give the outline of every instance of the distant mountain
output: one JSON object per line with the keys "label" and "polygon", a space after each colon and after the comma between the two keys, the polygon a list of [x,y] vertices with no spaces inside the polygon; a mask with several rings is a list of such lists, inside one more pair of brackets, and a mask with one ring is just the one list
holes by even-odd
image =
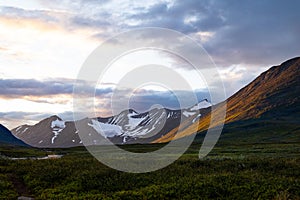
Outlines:
{"label": "distant mountain", "polygon": [[[265,72],[264,72],[249,84],[227,99],[227,101],[216,105],[216,114],[227,102],[227,109],[225,131],[230,132],[236,132],[261,133],[263,129],[265,134],[269,134],[270,138],[274,138],[279,137],[275,134],[283,134],[300,133],[300,102],[299,98],[300,90],[300,58],[296,57],[283,63],[278,66],[274,66]],[[207,111],[205,115],[202,116],[198,123],[194,123],[177,133],[180,138],[194,133],[195,128],[200,132],[207,130],[209,125],[211,116],[210,111]],[[171,131],[164,136],[154,141],[155,142],[167,142],[176,135]],[[221,121],[216,120],[213,125],[218,125]]]}
{"label": "distant mountain", "polygon": [[[11,130],[14,135],[32,146],[37,147],[70,147],[76,145],[70,145],[70,143],[79,144],[80,140],[76,132],[75,128],[74,123],[70,122],[65,122],[57,116],[52,116],[47,118],[32,126],[28,125],[23,125]],[[64,130],[67,125],[68,129]]]}
{"label": "distant mountain", "polygon": [[[99,140],[99,134],[104,134],[102,135],[114,143],[119,144],[142,143],[149,143],[158,139],[178,126],[181,120],[192,119],[187,124],[189,125],[198,121],[200,117],[198,110],[203,108],[212,106],[206,99],[189,108],[180,110],[172,110],[164,108],[158,109],[154,109],[144,113],[139,113],[131,109],[124,111],[117,115],[105,118],[86,118],[77,122],[84,126],[89,140],[85,143],[88,145],[96,145],[101,144],[101,140]],[[57,116],[52,116],[32,126],[24,125],[18,127],[12,130],[13,134],[27,143],[35,147],[66,147],[81,146],[82,142],[75,127],[75,123],[71,121],[66,122]]]}
{"label": "distant mountain", "polygon": [[7,128],[0,124],[0,145],[10,145],[25,146],[29,146],[26,144],[22,141],[16,138]]}

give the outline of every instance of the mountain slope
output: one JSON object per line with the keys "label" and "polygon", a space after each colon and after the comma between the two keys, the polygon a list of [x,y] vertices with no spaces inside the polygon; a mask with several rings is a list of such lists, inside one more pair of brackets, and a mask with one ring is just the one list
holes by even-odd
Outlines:
{"label": "mountain slope", "polygon": [[10,145],[25,146],[29,146],[26,144],[22,141],[16,138],[7,128],[0,124],[0,145]]}
{"label": "mountain slope", "polygon": [[[77,146],[71,144],[80,144],[80,139],[76,131],[74,123],[69,122],[65,122],[57,116],[52,116],[47,118],[32,126],[27,125],[23,125],[11,130],[14,135],[32,146],[37,147],[66,147]],[[66,131],[65,127],[68,127],[68,130]]]}
{"label": "mountain slope", "polygon": [[[300,102],[299,98],[300,88],[300,58],[298,57],[287,61],[278,66],[274,66],[259,76],[253,81],[233,95],[225,102],[216,105],[216,113],[217,119],[212,125],[217,125],[221,122],[218,119],[218,114],[227,102],[227,112],[225,122],[226,124],[244,121],[254,119],[260,119],[261,121],[268,120],[272,120],[276,119],[280,121],[286,120],[286,123],[293,121],[294,129],[299,130]],[[199,132],[207,130],[209,125],[211,116],[210,112],[206,112],[208,113],[200,119],[199,123],[195,123],[177,133],[176,137],[183,137],[195,133],[192,131],[196,127]],[[167,142],[176,135],[174,132],[170,132],[163,137],[153,142]]]}

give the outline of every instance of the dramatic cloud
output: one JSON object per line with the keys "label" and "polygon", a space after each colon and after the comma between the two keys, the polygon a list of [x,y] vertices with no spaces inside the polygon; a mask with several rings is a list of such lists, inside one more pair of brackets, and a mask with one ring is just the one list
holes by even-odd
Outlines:
{"label": "dramatic cloud", "polygon": [[29,112],[23,112],[17,111],[19,112],[13,111],[11,112],[0,112],[0,116],[1,124],[2,124],[8,128],[11,129],[15,128],[20,125],[26,124],[31,125],[38,123],[41,119],[44,119],[51,116],[52,115],[58,115],[65,120],[69,121],[72,120],[73,120],[73,112],[53,113],[49,113]]}
{"label": "dramatic cloud", "polygon": [[159,26],[174,29],[190,35],[196,39],[202,33],[211,33],[212,36],[203,45],[213,57],[219,65],[225,67],[236,64],[246,64],[256,66],[263,66],[278,63],[292,57],[299,55],[300,51],[300,46],[298,45],[300,41],[300,25],[298,22],[300,18],[300,13],[298,9],[300,2],[293,0],[288,3],[279,0],[271,1],[245,1],[241,2],[232,0],[226,1],[200,1],[189,0],[185,1],[176,1],[169,5],[166,3],[159,3],[152,6],[145,10],[140,9],[135,13],[126,17],[141,22],[133,27],[148,26]]}
{"label": "dramatic cloud", "polygon": [[[258,75],[272,65],[276,65],[300,54],[300,13],[298,9],[300,5],[300,1],[295,0],[285,1],[280,0],[244,1],[229,0],[225,1],[206,0],[202,1],[188,0],[157,0],[149,1],[111,0],[65,0],[59,1],[29,0],[25,2],[7,1],[0,1],[0,54],[0,97],[1,123],[13,124],[26,122],[32,123],[53,113],[60,113],[69,120],[72,112],[72,96],[74,81],[81,66],[87,57],[101,42],[123,31],[150,26],[173,29],[182,32],[203,45],[218,67],[225,86],[227,96],[231,95]],[[139,111],[144,111],[157,104],[174,109],[178,108],[178,100],[171,92],[148,90],[142,90],[133,95],[129,106]],[[123,68],[109,76],[113,79],[122,73],[126,73],[125,65],[129,66],[140,61],[149,60],[163,63],[170,62],[172,67],[181,70],[182,74],[186,74],[194,80],[193,69],[181,60],[160,55],[149,58],[142,55],[125,63],[121,63]],[[98,113],[106,116],[111,114],[111,97],[114,92],[114,82],[101,88],[95,89],[87,84],[84,89],[87,93],[92,91],[96,93]],[[194,58],[200,57],[196,50],[182,46],[178,40],[169,42],[178,49]],[[196,90],[197,99],[210,98],[206,90]],[[139,37],[146,42],[151,42],[154,33],[150,32]],[[168,48],[163,35],[156,35],[160,43]],[[131,96],[130,90],[119,91],[120,97]],[[128,44],[132,44],[138,38],[132,37],[128,39]],[[187,91],[179,91],[180,95],[189,95]],[[118,109],[123,109],[125,105],[118,105]],[[184,105],[189,105],[190,101],[185,101]],[[119,45],[116,39],[114,45]]]}
{"label": "dramatic cloud", "polygon": [[300,41],[300,26],[298,22],[300,18],[300,13],[297,9],[300,5],[300,1],[292,0],[288,3],[280,0],[270,1],[251,1],[249,0],[241,2],[232,0],[226,1],[215,1],[211,0],[199,1],[190,0],[182,1],[178,0],[174,1],[153,1],[146,3],[142,3],[126,1],[91,1],[63,1],[39,2],[46,8],[50,8],[50,10],[26,10],[18,8],[8,7],[2,7],[0,14],[7,17],[16,17],[20,19],[35,19],[42,20],[48,24],[57,24],[68,30],[89,29],[94,31],[89,33],[91,37],[99,37],[103,39],[121,31],[133,28],[153,26],[157,27],[170,28],[184,33],[203,43],[204,46],[220,66],[227,67],[231,65],[242,64],[252,65],[258,67],[275,64],[292,57],[299,55],[300,51],[299,43]]}
{"label": "dramatic cloud", "polygon": [[276,1],[246,1],[241,2],[237,1],[219,1],[219,5],[217,5],[222,11],[226,24],[226,26],[220,28],[210,42],[206,44],[206,47],[211,54],[223,65],[234,64],[249,64],[261,66],[274,64],[278,64],[285,60],[293,57],[299,55],[300,51],[299,43],[300,41],[300,24],[296,22],[300,19],[300,14],[297,9],[300,5],[300,1],[289,1],[289,3],[278,0]]}
{"label": "dramatic cloud", "polygon": [[[49,96],[67,95],[70,97],[73,93],[73,89],[75,81],[76,80],[64,79],[49,80],[41,81],[33,79],[0,79],[0,97],[4,99],[19,98],[24,98],[30,100],[30,98],[34,101],[40,97],[43,98]],[[83,95],[89,93],[95,93],[96,97],[100,97],[104,96],[113,92],[113,89],[110,87],[95,88],[91,86],[87,83],[84,83],[83,90]],[[102,84],[104,86],[107,84]]]}
{"label": "dramatic cloud", "polygon": [[73,84],[69,82],[65,81],[40,81],[32,79],[0,79],[0,96],[3,98],[17,98],[17,97],[21,98],[25,96],[48,96],[53,95],[68,94],[72,94],[73,90]]}

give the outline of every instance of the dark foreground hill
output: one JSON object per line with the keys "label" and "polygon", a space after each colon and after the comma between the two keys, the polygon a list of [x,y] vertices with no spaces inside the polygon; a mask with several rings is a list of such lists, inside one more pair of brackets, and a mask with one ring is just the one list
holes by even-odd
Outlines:
{"label": "dark foreground hill", "polygon": [[16,138],[7,128],[0,124],[0,145],[12,145],[25,146],[29,146],[26,144],[22,141]]}

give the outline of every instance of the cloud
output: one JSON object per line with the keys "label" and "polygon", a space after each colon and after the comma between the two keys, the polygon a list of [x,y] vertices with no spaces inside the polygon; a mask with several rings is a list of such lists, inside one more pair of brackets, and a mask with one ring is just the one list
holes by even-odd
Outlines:
{"label": "cloud", "polygon": [[73,84],[69,82],[65,81],[40,81],[32,79],[0,79],[0,94],[2,98],[14,98],[26,96],[46,96],[50,95],[67,94],[71,94],[73,91]]}
{"label": "cloud", "polygon": [[82,33],[87,37],[91,37],[96,34],[101,32],[111,25],[107,20],[108,14],[103,13],[96,18],[86,16],[85,14],[73,13],[73,10],[57,10],[53,9],[33,10],[12,7],[8,7],[2,6],[0,9],[0,21],[5,24],[10,26],[14,26],[20,29],[24,26],[26,28],[30,27],[35,29],[38,31],[49,32],[53,32],[58,31],[68,33]]}
{"label": "cloud", "polygon": [[91,19],[84,17],[75,16],[71,18],[70,23],[74,25],[76,25],[80,27],[98,28],[101,27],[101,28],[111,26],[111,22],[110,24],[105,18],[100,19],[102,20],[96,19]]}
{"label": "cloud", "polygon": [[[243,2],[239,2],[231,0],[227,1],[215,1],[211,0],[199,1],[190,0],[182,1],[178,0],[174,1],[153,1],[150,3],[142,3],[126,1],[119,3],[112,1],[98,1],[94,0],[84,1],[73,1],[65,0],[57,4],[56,1],[46,2],[40,2],[49,10],[26,10],[18,8],[8,7],[1,8],[1,15],[16,17],[22,19],[39,19],[49,24],[53,23],[58,24],[68,30],[89,29],[94,31],[90,33],[90,37],[103,39],[121,31],[139,27],[144,27],[153,26],[173,29],[189,35],[203,44],[208,51],[220,67],[227,67],[236,64],[244,64],[256,66],[262,66],[274,64],[295,56],[299,55],[300,51],[299,42],[300,26],[298,22],[300,15],[297,9],[300,5],[300,1],[292,0],[288,3],[278,0],[273,1],[269,0],[256,2],[248,0]],[[192,54],[192,50],[186,50]]]}
{"label": "cloud", "polygon": [[[177,109],[180,108],[176,95],[185,100],[181,106],[182,107],[192,106],[189,98],[182,98],[195,94],[199,101],[203,99],[209,99],[209,95],[206,90],[188,91],[183,91],[183,90],[171,92],[140,89],[132,93],[133,90],[128,88],[116,89],[109,84],[109,85],[104,84],[102,88],[94,88],[87,83],[84,83],[82,90],[82,96],[79,98],[87,98],[89,94],[95,94],[95,98],[99,100],[99,106],[102,110],[110,108],[111,98],[115,99],[118,104],[118,100],[126,97],[130,98],[130,105],[131,107],[141,111],[145,111],[155,104],[159,104],[165,107]],[[42,81],[33,79],[0,79],[0,97],[3,99],[22,99],[32,101],[38,103],[65,104],[71,101],[73,93],[74,80],[67,79],[55,80],[46,80]],[[121,111],[128,108],[128,105],[119,105]]]}
{"label": "cloud", "polygon": [[0,9],[0,17],[1,23],[5,23],[6,25],[13,26],[17,28],[22,29],[30,27],[40,31],[46,31],[50,32],[57,31],[61,31],[65,30],[66,23],[72,15],[68,12],[61,11],[55,10],[29,10],[20,8],[12,7],[8,7],[2,6]]}
{"label": "cloud", "polygon": [[80,11],[81,9],[95,7],[93,8],[98,7],[107,3],[111,1],[107,0],[67,0],[54,0],[50,1],[38,0],[40,3],[42,5],[49,8],[63,10],[67,10],[65,9],[76,11]]}
{"label": "cloud", "polygon": [[205,32],[213,31],[218,29],[224,25],[224,20],[219,10],[218,9],[214,9],[214,5],[213,1],[192,1],[194,0],[180,1],[179,0],[171,3],[165,2],[159,2],[145,10],[145,9],[136,10],[136,13],[127,16],[128,18],[136,20],[142,19],[142,22],[138,25],[143,26],[156,26],[173,29],[180,31],[186,34],[195,33],[200,31]]}
{"label": "cloud", "polygon": [[[44,101],[43,99],[46,99],[45,102],[49,103],[50,102],[59,103],[48,97],[52,96],[67,95],[66,98],[70,98],[73,93],[74,80],[67,79],[55,80],[46,80],[42,81],[33,79],[0,79],[0,95],[2,99],[22,99],[34,101],[38,103]],[[84,95],[95,93],[95,97],[102,100],[111,98],[112,95],[118,95],[114,97],[116,98],[129,97],[133,94],[135,101],[140,102],[147,102],[151,104],[162,102],[163,105],[170,106],[175,105],[173,101],[177,98],[173,94],[169,92],[150,90],[138,90],[132,93],[132,89],[115,89],[110,84],[108,85],[104,84],[103,87],[94,89],[93,87],[86,83],[83,87],[83,98],[88,97]],[[199,89],[196,93],[200,100],[207,97],[207,92]],[[182,96],[188,95],[192,92],[186,91],[175,91]]]}
{"label": "cloud", "polygon": [[28,124],[29,125],[33,125],[37,123],[41,120],[49,117],[52,115],[56,115],[60,116],[63,120],[70,121],[74,120],[73,119],[73,112],[69,111],[64,112],[60,113],[50,113],[30,112],[19,112],[13,111],[11,112],[0,112],[0,120],[3,125],[10,129],[12,129],[20,125]]}
{"label": "cloud", "polygon": [[49,116],[49,114],[34,112],[19,112],[13,111],[15,112],[0,112],[0,118],[13,119],[26,119],[30,118],[30,120],[39,120],[45,118]]}
{"label": "cloud", "polygon": [[[189,35],[201,42],[196,33],[203,33],[208,32],[212,36],[202,42],[204,46],[212,56],[219,66],[226,67],[236,64],[241,64],[252,65],[257,67],[279,63],[289,58],[296,56],[300,54],[300,46],[298,45],[300,41],[300,26],[298,22],[300,15],[298,9],[300,2],[293,0],[288,3],[279,0],[271,1],[246,1],[240,2],[231,0],[227,1],[192,1],[194,0],[181,1],[177,0],[170,5],[164,2],[155,4],[147,9],[141,9],[125,17],[140,22],[136,25],[132,26],[128,23],[128,28],[150,26],[156,26],[174,29]],[[192,54],[192,50],[187,50]]]}
{"label": "cloud", "polygon": [[1,124],[2,124],[7,127],[7,128],[12,129],[20,125],[28,124],[31,125],[38,123],[39,120],[49,117],[50,116],[46,113],[30,112],[18,112],[15,111],[11,112],[0,112],[0,116]]}
{"label": "cloud", "polygon": [[283,1],[247,1],[242,2],[224,1],[220,1],[216,6],[222,9],[223,15],[226,20],[226,26],[222,27],[215,35],[210,42],[206,44],[206,48],[216,59],[218,61],[224,65],[233,64],[249,64],[262,66],[263,65],[277,64],[289,58],[299,55],[300,51],[299,42],[300,26],[296,19],[300,19],[300,14],[297,9],[300,5],[300,1],[290,1],[288,4]]}
{"label": "cloud", "polygon": [[[73,92],[74,82],[75,84],[76,80],[68,79],[58,78],[56,79],[43,80],[29,79],[0,79],[0,95],[3,97],[12,98],[26,96],[38,96],[59,95],[63,95],[72,94]],[[99,96],[112,92],[114,90],[110,87],[107,86],[113,86],[113,83],[105,83],[101,84],[105,87],[95,89],[86,82],[82,81],[78,81],[83,83],[83,89],[85,89],[85,93],[91,92],[95,92],[96,95]]]}
{"label": "cloud", "polygon": [[1,16],[9,17],[13,18],[22,19],[41,19],[45,21],[56,21],[56,19],[52,16],[48,15],[49,12],[40,10],[26,10],[21,8],[11,7],[7,7],[3,6],[1,7],[0,8],[0,12]]}

